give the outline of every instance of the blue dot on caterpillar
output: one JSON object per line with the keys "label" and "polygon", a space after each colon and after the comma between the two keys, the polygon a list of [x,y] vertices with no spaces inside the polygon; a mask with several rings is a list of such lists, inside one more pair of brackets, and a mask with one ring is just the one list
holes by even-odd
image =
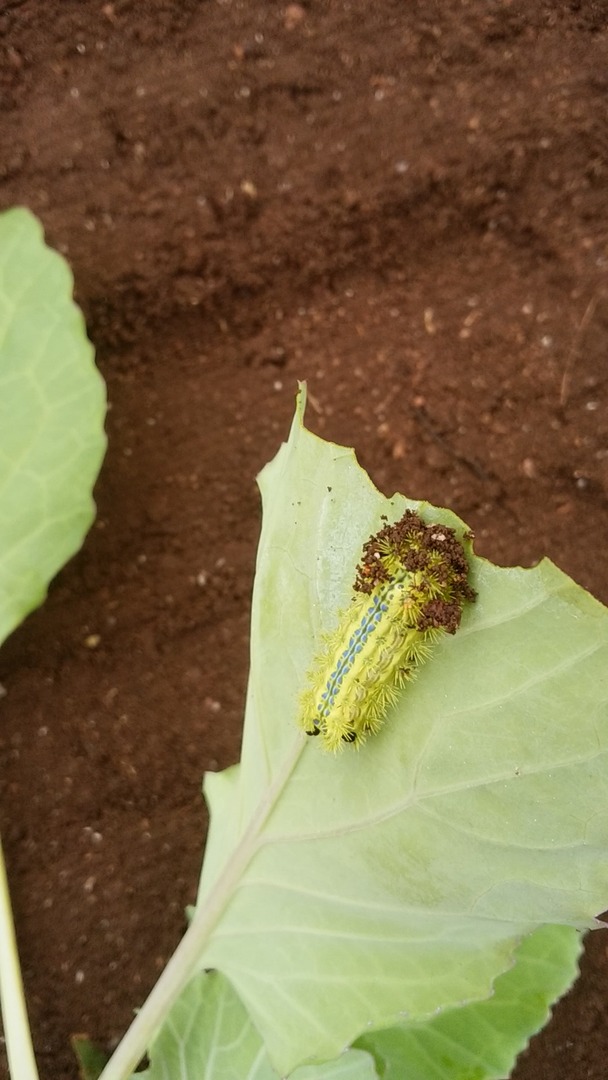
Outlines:
{"label": "blue dot on caterpillar", "polygon": [[299,724],[309,735],[320,736],[324,749],[336,752],[349,742],[360,746],[368,736],[379,730],[391,705],[430,654],[433,646],[445,633],[456,633],[465,603],[475,600],[475,594],[468,582],[469,566],[462,542],[457,538],[455,530],[441,524],[425,524],[416,512],[407,510],[398,522],[386,525],[366,542],[356,573],[353,602],[342,615],[338,627],[324,638],[324,648],[308,674],[308,685],[301,697]]}

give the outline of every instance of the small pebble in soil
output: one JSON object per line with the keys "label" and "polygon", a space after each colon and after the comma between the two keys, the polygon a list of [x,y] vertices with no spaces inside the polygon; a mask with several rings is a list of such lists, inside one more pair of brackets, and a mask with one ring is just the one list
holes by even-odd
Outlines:
{"label": "small pebble in soil", "polygon": [[286,6],[284,13],[284,25],[286,30],[293,30],[305,19],[306,13],[302,5],[296,3],[292,3]]}

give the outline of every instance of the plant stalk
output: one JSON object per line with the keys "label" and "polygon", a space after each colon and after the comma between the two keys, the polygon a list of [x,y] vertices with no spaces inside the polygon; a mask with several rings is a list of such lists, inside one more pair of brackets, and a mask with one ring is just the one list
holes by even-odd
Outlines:
{"label": "plant stalk", "polygon": [[39,1080],[28,1019],[22,978],[20,966],[6,870],[1,841],[0,842],[0,1000],[8,1062],[10,1076],[15,1080]]}
{"label": "plant stalk", "polygon": [[296,763],[305,743],[305,736],[299,734],[280,771],[255,810],[248,826],[204,903],[197,907],[191,923],[156,984],[102,1072],[98,1080],[128,1080],[148,1049],[172,1007],[191,978],[204,968],[203,955],[206,944],[249,863],[259,847],[261,831]]}

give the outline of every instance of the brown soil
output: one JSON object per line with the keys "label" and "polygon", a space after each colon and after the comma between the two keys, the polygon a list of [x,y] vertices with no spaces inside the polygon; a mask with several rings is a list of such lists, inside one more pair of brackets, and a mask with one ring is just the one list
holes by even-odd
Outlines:
{"label": "brown soil", "polygon": [[[43,1080],[75,1077],[67,1036],[83,1030],[103,1040],[117,1040],[179,939],[185,905],[194,898],[205,828],[200,776],[237,760],[247,670],[248,612],[260,515],[254,477],[287,433],[297,378],[310,380],[310,426],[333,440],[352,444],[379,487],[452,506],[475,529],[478,550],[499,562],[531,564],[545,553],[604,602],[608,601],[608,368],[608,255],[607,0],[309,0],[296,5],[270,0],[62,0],[62,4],[6,0],[0,4],[0,205],[26,204],[42,217],[50,241],[68,256],[110,394],[109,452],[98,488],[99,517],[83,551],[54,583],[49,600],[2,649],[1,815],[35,1038]],[[608,1059],[608,952],[603,932],[589,939],[582,978],[517,1066],[516,1080],[600,1080]]]}

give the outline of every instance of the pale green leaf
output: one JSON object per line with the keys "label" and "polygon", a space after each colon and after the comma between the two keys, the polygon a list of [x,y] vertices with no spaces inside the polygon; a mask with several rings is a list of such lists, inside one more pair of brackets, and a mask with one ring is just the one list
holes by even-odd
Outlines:
{"label": "pale green leaf", "polygon": [[[272,1067],[259,1035],[231,986],[218,972],[195,976],[171,1011],[150,1051],[150,1064],[144,1073],[134,1074],[133,1080],[189,1080],[279,1080],[279,1075]],[[373,1058],[362,1050],[349,1050],[334,1061],[319,1066],[303,1067],[296,1070],[289,1080],[378,1080]]]}
{"label": "pale green leaf", "polygon": [[582,948],[579,932],[564,926],[543,926],[526,938],[517,951],[514,967],[497,978],[491,998],[444,1013],[424,1024],[397,1027],[362,1037],[356,1045],[368,1050],[376,1060],[379,1077],[383,1080],[502,1080],[510,1075],[517,1056],[525,1047],[530,1037],[548,1021],[551,1004],[566,991],[578,972],[577,961]]}
{"label": "pale green leaf", "polygon": [[73,278],[64,258],[45,245],[40,223],[25,209],[12,209],[0,215],[0,643],[44,597],[49,581],[80,545],[95,513],[91,492],[105,449],[103,426],[105,396],[103,383],[93,363],[93,349],[87,338],[82,314],[72,299]]}
{"label": "pale green leaf", "polygon": [[[508,967],[520,939],[543,922],[590,926],[608,897],[608,715],[608,612],[547,561],[532,570],[498,568],[474,557],[472,578],[479,594],[455,636],[447,638],[402,697],[383,730],[359,751],[329,756],[294,727],[300,689],[323,630],[331,627],[348,598],[362,543],[378,528],[383,513],[396,520],[408,503],[401,497],[385,500],[358,467],[351,451],[325,443],[307,432],[297,416],[288,442],[261,476],[264,510],[252,615],[252,661],[241,767],[228,778],[208,777],[206,790],[211,806],[210,862],[203,868],[198,919],[215,919],[200,961],[227,974],[263,1036],[276,1067],[286,1072],[311,1056],[329,1059],[365,1029],[424,1020],[441,1010],[489,996],[495,977]],[[459,525],[453,514],[421,505],[424,518]],[[233,797],[225,832],[220,810]]]}

